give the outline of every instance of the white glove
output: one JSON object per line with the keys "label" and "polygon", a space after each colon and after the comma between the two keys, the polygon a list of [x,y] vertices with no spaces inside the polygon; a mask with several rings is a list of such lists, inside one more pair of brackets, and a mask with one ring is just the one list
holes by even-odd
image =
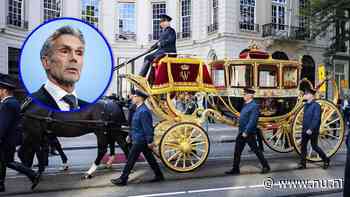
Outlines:
{"label": "white glove", "polygon": [[311,133],[313,132],[309,129],[305,132],[309,135],[313,134]]}

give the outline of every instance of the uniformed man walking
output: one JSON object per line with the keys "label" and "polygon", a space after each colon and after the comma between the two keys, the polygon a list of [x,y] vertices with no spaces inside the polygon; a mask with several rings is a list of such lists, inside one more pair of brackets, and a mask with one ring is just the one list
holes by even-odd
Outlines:
{"label": "uniformed man walking", "polygon": [[160,16],[160,22],[161,30],[160,34],[159,41],[154,44],[151,48],[155,48],[154,49],[158,48],[158,50],[153,53],[148,55],[145,57],[143,66],[139,75],[144,77],[146,76],[153,61],[153,60],[162,56],[166,53],[176,53],[176,33],[174,29],[170,26],[170,21],[173,19],[169,16],[164,14]]}
{"label": "uniformed man walking", "polygon": [[0,74],[0,97],[1,101],[0,106],[0,192],[5,192],[5,185],[4,185],[6,174],[6,169],[7,167],[22,173],[26,175],[32,182],[31,190],[35,188],[39,182],[40,176],[30,169],[18,162],[14,161],[16,146],[20,143],[21,135],[17,128],[18,123],[20,119],[20,105],[13,95],[13,91],[16,86],[14,80],[7,75]]}
{"label": "uniformed man walking", "polygon": [[140,90],[135,90],[135,94],[132,98],[133,103],[137,105],[136,110],[132,117],[131,130],[130,134],[127,139],[128,143],[131,139],[132,146],[130,152],[128,156],[128,160],[123,170],[122,174],[119,178],[110,180],[112,183],[119,186],[123,186],[127,185],[128,177],[136,161],[142,152],[143,154],[155,174],[155,178],[150,181],[153,182],[163,181],[164,177],[155,158],[152,153],[152,149],[154,148],[153,140],[154,132],[153,124],[152,115],[150,111],[144,103],[144,102],[148,95]]}
{"label": "uniformed man walking", "polygon": [[299,169],[306,169],[306,161],[307,145],[310,139],[312,149],[317,152],[322,159],[324,163],[323,168],[328,169],[330,160],[318,145],[319,132],[321,121],[321,106],[315,100],[314,94],[316,93],[316,90],[310,89],[305,89],[304,98],[307,102],[304,106],[304,113],[302,125],[302,129],[301,150],[301,161],[298,166]]}
{"label": "uniformed man walking", "polygon": [[226,172],[226,174],[234,175],[240,173],[240,169],[239,165],[240,165],[241,154],[247,142],[251,149],[256,155],[260,161],[263,167],[261,173],[269,173],[270,169],[269,165],[262,152],[257,146],[256,135],[258,130],[257,127],[259,115],[259,107],[257,103],[253,99],[255,92],[253,89],[245,88],[244,91],[244,98],[245,104],[242,109],[240,113],[239,122],[239,132],[236,141],[234,154],[234,158],[233,167],[231,170]]}

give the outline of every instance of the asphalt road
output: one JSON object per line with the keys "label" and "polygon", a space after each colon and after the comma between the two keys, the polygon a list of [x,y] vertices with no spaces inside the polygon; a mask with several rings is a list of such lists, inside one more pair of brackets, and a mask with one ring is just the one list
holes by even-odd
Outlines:
{"label": "asphalt road", "polygon": [[[331,196],[342,196],[342,186],[336,183],[341,182],[344,174],[346,151],[344,145],[333,158],[329,170],[320,169],[321,163],[310,163],[307,170],[295,170],[299,159],[297,153],[277,153],[265,147],[265,155],[271,166],[273,172],[263,175],[259,174],[260,168],[256,157],[245,149],[242,159],[241,176],[228,176],[223,173],[232,167],[233,141],[234,137],[237,133],[237,129],[218,125],[209,125],[208,133],[212,142],[210,157],[203,167],[192,173],[181,174],[172,172],[161,166],[167,180],[161,183],[147,183],[153,176],[146,163],[142,162],[137,163],[135,171],[130,177],[130,184],[126,187],[117,187],[111,184],[109,180],[119,176],[124,164],[120,163],[114,164],[112,169],[105,169],[101,167],[93,178],[88,180],[81,180],[81,177],[96,157],[96,150],[92,147],[97,144],[94,135],[88,135],[78,138],[60,139],[69,158],[70,167],[69,171],[61,172],[57,169],[61,163],[59,157],[50,157],[49,167],[35,191],[30,191],[30,183],[24,176],[10,170],[6,183],[7,191],[0,196],[18,196],[25,197],[48,196],[52,197],[65,196],[132,196],[136,197],[143,196],[147,197],[160,196],[244,196]],[[86,148],[77,150],[78,146]]]}

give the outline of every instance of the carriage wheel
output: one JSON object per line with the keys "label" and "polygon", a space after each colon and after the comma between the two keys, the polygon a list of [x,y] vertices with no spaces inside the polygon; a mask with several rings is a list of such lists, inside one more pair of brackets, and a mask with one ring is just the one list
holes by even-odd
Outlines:
{"label": "carriage wheel", "polygon": [[292,133],[291,126],[290,122],[288,120],[284,120],[278,123],[273,123],[270,125],[266,126],[262,129],[262,133],[263,139],[266,145],[271,149],[277,152],[281,153],[285,153],[292,152],[294,149],[292,142],[292,138],[291,133]]}
{"label": "carriage wheel", "polygon": [[[316,100],[321,106],[322,112],[321,119],[320,132],[318,144],[320,147],[326,154],[329,157],[333,156],[337,152],[341,145],[343,141],[345,132],[344,121],[341,113],[338,109],[332,102],[325,100]],[[303,110],[303,106],[297,113],[293,123],[293,140],[296,151],[300,154],[301,152],[301,140],[302,130]],[[307,160],[312,161],[321,161],[321,159],[317,153],[311,148],[310,141],[307,147]]]}
{"label": "carriage wheel", "polygon": [[183,173],[193,171],[201,166],[206,161],[209,154],[210,144],[209,139],[207,134],[203,128],[194,123],[186,122],[184,123],[182,122],[176,124],[169,128],[163,136],[160,143],[160,157],[166,167],[173,171]]}

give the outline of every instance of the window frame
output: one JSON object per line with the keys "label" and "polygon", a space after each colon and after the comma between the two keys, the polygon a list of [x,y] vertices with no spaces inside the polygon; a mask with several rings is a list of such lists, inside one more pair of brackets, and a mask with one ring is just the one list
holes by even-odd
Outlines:
{"label": "window frame", "polygon": [[[159,40],[161,29],[159,25],[160,23],[160,15],[162,14],[166,14],[167,12],[167,5],[166,1],[161,1],[157,2],[151,2],[151,6],[152,12],[151,10],[152,21],[151,26],[152,24],[152,39],[150,40]],[[158,5],[158,9],[164,11],[158,11],[155,16],[155,6]],[[164,8],[160,8],[160,5],[164,5]]]}
{"label": "window frame", "polygon": [[[294,89],[298,87],[299,77],[299,71],[298,66],[294,65],[283,65],[282,70],[282,87],[285,89]],[[294,86],[288,86],[288,88],[285,84],[285,80],[284,75],[286,67],[287,68],[292,68],[296,69],[297,74],[296,81],[296,85]]]}
{"label": "window frame", "polygon": [[[192,27],[192,0],[180,0],[180,14],[179,12],[180,18],[180,22],[181,38],[189,38],[191,37]],[[184,15],[185,12],[187,12],[183,10],[185,9],[184,6],[185,2],[186,2],[189,10],[187,10],[188,14],[189,15]],[[188,28],[189,29],[185,31],[185,24],[187,24],[186,28]],[[187,23],[184,21],[188,19],[190,21],[186,21]]]}
{"label": "window frame", "polygon": [[[252,64],[231,64],[227,67],[229,68],[228,73],[229,71],[229,84],[228,86],[232,88],[250,88],[254,86],[254,65]],[[233,76],[232,78],[233,71],[233,67],[236,66],[241,66],[250,67],[250,75],[249,84],[245,86],[233,86],[232,83]]]}
{"label": "window frame", "polygon": [[[279,88],[280,82],[279,76],[280,72],[279,67],[278,65],[268,64],[257,64],[257,87],[263,89],[275,89]],[[274,68],[276,72],[276,79],[275,81],[277,82],[275,86],[265,87],[260,85],[260,75],[261,67],[267,67]]]}
{"label": "window frame", "polygon": [[[81,0],[81,19],[90,24],[96,27],[100,26],[99,25],[100,20],[99,16],[100,12],[100,0]],[[93,2],[94,3],[95,3],[97,8],[94,8],[94,15],[95,13],[95,9],[97,14],[93,16],[87,15],[87,10],[87,6],[94,6]],[[86,19],[89,18],[87,17],[96,19],[96,22],[91,22],[91,19]],[[83,12],[84,11],[86,12],[84,15]],[[87,4],[84,4],[85,3]]]}
{"label": "window frame", "polygon": [[[240,0],[240,14],[239,23],[240,23],[239,27],[241,30],[252,31],[257,31],[256,28],[255,23],[256,25],[256,0]],[[248,22],[242,19],[246,18],[244,17],[245,15],[248,19]],[[247,12],[243,12],[243,8],[247,8]],[[251,19],[253,19],[253,23],[251,23]]]}
{"label": "window frame", "polygon": [[[126,35],[126,36],[129,41],[129,38],[127,36],[136,36],[137,31],[136,14],[136,3],[134,2],[126,2],[120,1],[122,2],[118,2],[117,9],[116,7],[118,15],[117,20],[117,31],[119,35]],[[121,17],[121,5],[125,4],[124,5],[128,4],[132,4],[133,6],[133,12],[132,17]],[[124,21],[133,22],[134,27],[134,32],[121,31],[123,30],[120,25],[121,21]],[[128,9],[123,9],[126,10]]]}
{"label": "window frame", "polygon": [[[63,0],[50,0],[52,4],[49,4],[48,0],[43,0],[42,2],[43,14],[43,18],[42,18],[44,22],[53,19],[58,18],[62,16]],[[52,16],[47,15],[46,11],[49,12],[51,12],[51,14],[57,14],[58,12],[58,16],[56,16],[50,15]],[[56,10],[52,8],[53,5],[57,6],[57,8]],[[47,5],[51,5],[51,9],[50,6],[46,7],[45,8],[46,3]],[[51,1],[55,1],[55,3],[54,3]],[[45,17],[48,16],[50,17]]]}

